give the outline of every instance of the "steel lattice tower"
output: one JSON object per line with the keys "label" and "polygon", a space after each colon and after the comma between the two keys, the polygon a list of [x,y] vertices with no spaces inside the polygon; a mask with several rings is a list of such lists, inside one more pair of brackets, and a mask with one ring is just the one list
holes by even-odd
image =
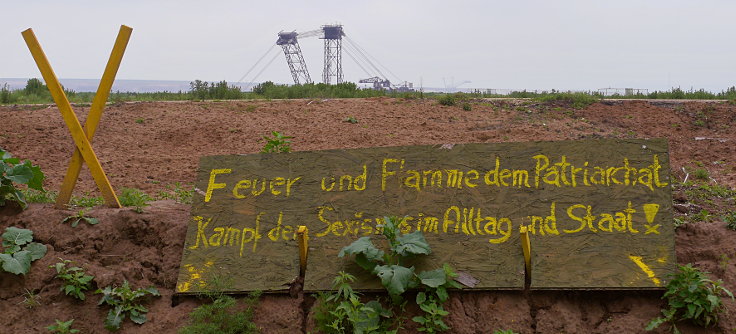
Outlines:
{"label": "steel lattice tower", "polygon": [[303,79],[306,84],[312,83],[312,81],[303,58],[301,50],[297,40],[297,32],[281,32],[278,34],[279,38],[276,43],[276,44],[281,46],[285,55],[287,63],[290,69],[295,84],[301,84],[300,79]]}
{"label": "steel lattice tower", "polygon": [[344,36],[342,25],[327,25],[322,27],[324,34],[324,58],[323,81],[326,84],[330,84],[334,76],[337,85],[343,82],[342,59],[341,51],[342,36]]}

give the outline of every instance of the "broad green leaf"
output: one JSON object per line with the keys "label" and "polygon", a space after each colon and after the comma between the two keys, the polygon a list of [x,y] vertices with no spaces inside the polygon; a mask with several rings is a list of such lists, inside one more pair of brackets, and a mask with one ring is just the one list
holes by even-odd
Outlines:
{"label": "broad green leaf", "polygon": [[449,295],[445,287],[444,286],[440,286],[436,288],[436,293],[441,302],[445,302],[449,297]]}
{"label": "broad green leaf", "polygon": [[3,247],[15,245],[23,245],[33,240],[33,231],[26,229],[22,229],[14,227],[8,227],[2,235],[3,243]]}
{"label": "broad green leaf", "polygon": [[421,231],[416,231],[409,234],[401,235],[396,238],[398,244],[394,250],[398,254],[402,256],[415,255],[423,254],[426,255],[431,253],[431,249],[424,236]]}
{"label": "broad green leaf", "polygon": [[32,172],[32,178],[28,182],[28,187],[40,191],[44,191],[43,187],[43,183],[45,176],[41,170],[39,166],[33,166],[29,161],[25,161],[30,168]]}
{"label": "broad green leaf", "polygon": [[31,258],[29,251],[20,251],[13,254],[0,254],[0,259],[2,259],[2,268],[6,271],[18,275],[25,275],[30,270]]}
{"label": "broad green leaf", "polygon": [[125,316],[122,309],[122,306],[117,306],[109,311],[104,323],[105,328],[109,330],[114,331],[120,329],[120,325]]}
{"label": "broad green leaf", "polygon": [[715,307],[716,306],[720,303],[720,298],[717,296],[713,295],[709,295],[706,297],[709,302],[710,302],[711,307]]}
{"label": "broad green leaf", "polygon": [[25,199],[25,195],[20,190],[13,188],[10,193],[11,197],[11,199],[20,204],[23,209],[27,208],[27,203]]}
{"label": "broad green leaf", "polygon": [[160,296],[160,294],[158,290],[154,287],[149,287],[145,289],[145,291],[154,296]]}
{"label": "broad green leaf", "polygon": [[424,325],[427,321],[428,320],[421,316],[416,316],[412,318],[412,322],[413,321],[420,324]]}
{"label": "broad green leaf", "polygon": [[423,304],[426,300],[426,294],[423,292],[419,292],[416,297],[416,304]]}
{"label": "broad green leaf", "polygon": [[11,153],[8,152],[1,148],[0,149],[0,161],[6,161],[12,158],[12,157]]}
{"label": "broad green leaf", "polygon": [[375,267],[374,271],[381,280],[383,285],[391,295],[400,295],[407,289],[409,282],[414,275],[414,267],[408,268],[396,265],[381,265]]}
{"label": "broad green leaf", "polygon": [[372,309],[379,315],[387,318],[392,316],[392,312],[389,310],[383,307],[379,302],[375,300],[371,300],[365,304],[366,307],[370,307]]}
{"label": "broad green leaf", "polygon": [[421,283],[432,288],[436,288],[443,285],[447,282],[445,273],[444,269],[438,269],[430,271],[424,271],[418,274],[419,280],[420,278]]}
{"label": "broad green leaf", "polygon": [[6,177],[13,182],[23,184],[27,184],[33,177],[33,172],[31,168],[24,164],[19,165],[15,165],[12,169],[7,172]]}
{"label": "broad green leaf", "polygon": [[342,249],[338,255],[340,257],[348,255],[364,254],[367,260],[376,262],[381,260],[384,254],[383,251],[375,247],[369,237],[362,237]]}
{"label": "broad green leaf", "polygon": [[86,217],[84,218],[87,223],[91,225],[94,225],[99,223],[99,220],[96,218],[88,217]]}
{"label": "broad green leaf", "polygon": [[138,311],[133,310],[131,311],[130,312],[130,320],[137,324],[142,324],[146,322],[147,318],[146,319],[146,314],[138,312]]}
{"label": "broad green leaf", "polygon": [[355,255],[355,261],[359,266],[368,271],[372,272],[375,267],[378,263],[372,261],[367,258],[365,254],[361,253]]}
{"label": "broad green leaf", "polygon": [[46,254],[47,250],[47,246],[39,243],[33,242],[30,243],[23,249],[30,252],[31,260],[32,261],[34,261],[40,259]]}

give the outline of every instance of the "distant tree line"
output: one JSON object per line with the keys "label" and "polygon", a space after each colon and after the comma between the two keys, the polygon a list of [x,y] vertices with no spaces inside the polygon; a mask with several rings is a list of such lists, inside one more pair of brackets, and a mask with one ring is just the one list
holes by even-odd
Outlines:
{"label": "distant tree line", "polygon": [[[679,88],[674,88],[669,91],[654,91],[647,94],[617,95],[604,96],[596,91],[570,93],[553,90],[540,92],[516,91],[504,95],[481,92],[447,94],[439,93],[409,92],[396,92],[358,87],[355,83],[349,82],[334,84],[315,83],[296,85],[281,85],[268,81],[255,85],[250,92],[243,92],[239,86],[229,85],[226,81],[214,82],[197,80],[190,82],[190,91],[137,93],[135,92],[111,92],[108,102],[145,101],[197,100],[267,99],[328,98],[361,98],[381,96],[408,98],[439,97],[448,95],[458,99],[490,97],[529,98],[544,100],[568,99],[573,98],[577,101],[606,98],[639,99],[699,99],[708,100],[713,99],[736,100],[736,86],[717,93],[702,90],[693,90],[685,91]],[[46,85],[41,80],[34,78],[28,80],[24,89],[11,90],[8,84],[0,85],[0,104],[37,104],[54,103]],[[94,92],[76,92],[72,90],[64,89],[69,101],[75,103],[90,103],[94,97]]]}

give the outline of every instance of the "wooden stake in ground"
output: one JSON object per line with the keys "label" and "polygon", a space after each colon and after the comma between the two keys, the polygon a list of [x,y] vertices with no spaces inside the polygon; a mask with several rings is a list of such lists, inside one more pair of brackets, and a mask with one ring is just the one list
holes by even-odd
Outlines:
{"label": "wooden stake in ground", "polygon": [[76,145],[76,149],[73,155],[58,198],[56,204],[56,208],[62,208],[68,203],[80,171],[82,162],[86,162],[95,182],[100,190],[107,205],[111,207],[120,207],[120,204],[111,185],[100,164],[97,156],[91,146],[91,140],[98,124],[113,82],[132,31],[131,27],[121,26],[119,34],[94,99],[86,125],[86,132],[84,131],[69,102],[34,33],[30,28],[21,32],[56,104],[59,109]]}

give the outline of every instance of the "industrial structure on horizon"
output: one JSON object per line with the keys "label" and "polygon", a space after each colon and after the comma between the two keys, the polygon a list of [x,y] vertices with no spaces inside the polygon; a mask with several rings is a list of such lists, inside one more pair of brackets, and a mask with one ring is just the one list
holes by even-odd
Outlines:
{"label": "industrial structure on horizon", "polygon": [[[342,25],[324,25],[319,29],[299,33],[295,31],[287,32],[279,32],[276,44],[281,47],[291,74],[295,84],[308,84],[313,83],[310,75],[299,44],[299,38],[316,37],[324,40],[324,63],[322,75],[322,82],[326,84],[339,84],[344,82],[342,63],[342,53],[344,49],[349,56],[370,78],[360,79],[358,83],[371,83],[373,89],[382,90],[390,90],[403,92],[408,91],[413,91],[413,84],[405,81],[398,85],[392,85],[391,82],[371,60],[367,52],[346,36]],[[343,50],[343,37],[348,42]],[[393,75],[391,71],[384,67],[384,69]]]}

